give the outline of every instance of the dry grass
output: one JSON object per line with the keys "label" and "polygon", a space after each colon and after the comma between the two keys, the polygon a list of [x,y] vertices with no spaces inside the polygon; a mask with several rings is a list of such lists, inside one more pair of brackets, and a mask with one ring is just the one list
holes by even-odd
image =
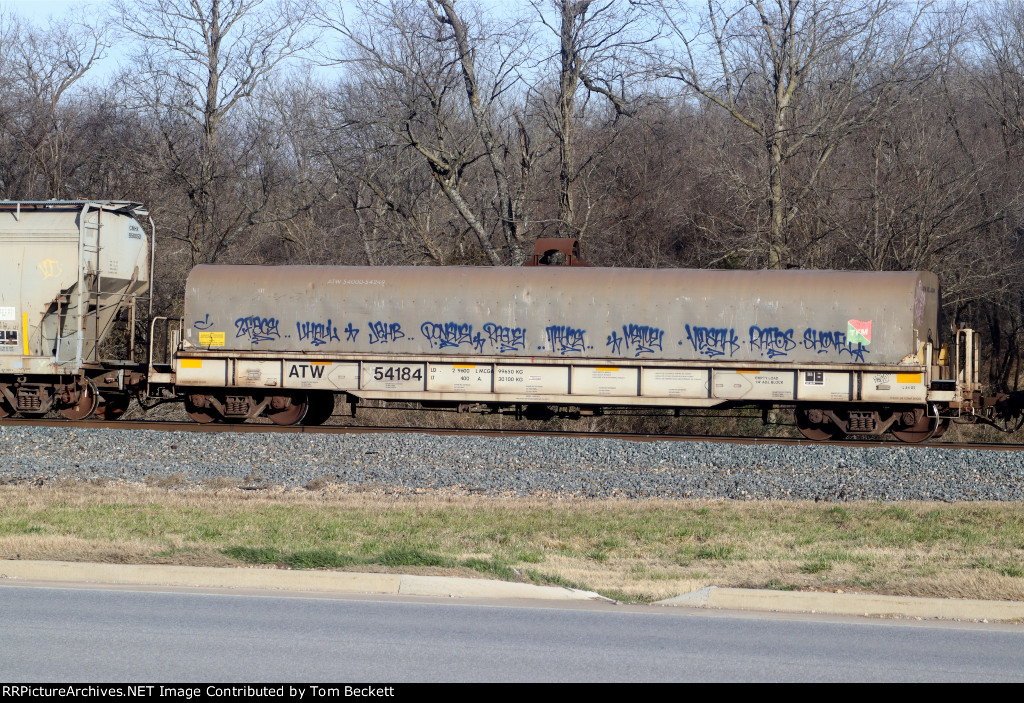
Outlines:
{"label": "dry grass", "polygon": [[581,586],[619,599],[658,600],[709,585],[996,599],[1024,600],[1024,505],[999,503],[930,504],[865,502],[840,505],[790,502],[519,500],[437,494],[396,496],[326,484],[288,493],[242,490],[228,483],[186,490],[170,479],[146,487],[64,483],[58,486],[0,486],[0,558],[224,566],[258,563],[304,568],[441,573]]}

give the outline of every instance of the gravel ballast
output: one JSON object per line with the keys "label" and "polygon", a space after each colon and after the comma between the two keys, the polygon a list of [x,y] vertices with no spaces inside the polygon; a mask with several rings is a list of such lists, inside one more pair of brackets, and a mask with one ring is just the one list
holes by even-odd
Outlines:
{"label": "gravel ballast", "polygon": [[699,442],[635,442],[612,439],[436,436],[427,434],[354,434],[204,433],[2,426],[0,430],[0,484],[49,483],[68,480],[146,482],[173,476],[183,485],[205,486],[219,479],[234,479],[243,485],[289,489],[328,484],[392,492],[442,491],[495,496],[556,496],[570,498],[794,500],[846,501],[859,500],[1024,501],[1024,452],[910,447],[869,447],[745,445]]}

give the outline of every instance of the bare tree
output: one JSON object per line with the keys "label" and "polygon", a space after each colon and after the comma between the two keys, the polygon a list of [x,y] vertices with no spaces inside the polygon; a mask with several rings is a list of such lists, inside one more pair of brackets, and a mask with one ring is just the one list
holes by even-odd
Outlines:
{"label": "bare tree", "polygon": [[[603,149],[591,151],[578,163],[577,134],[582,118],[579,101],[586,105],[591,94],[603,97],[613,109],[615,118],[633,113],[635,96],[628,94],[639,74],[637,68],[640,49],[658,37],[659,31],[640,10],[639,4],[607,0],[531,0],[539,21],[553,33],[558,43],[556,68],[557,90],[553,105],[547,104],[549,126],[558,143],[559,189],[558,235],[566,237],[579,237],[585,228],[579,223],[574,195],[579,175]],[[607,130],[607,134],[614,136],[616,130]]]}
{"label": "bare tree", "polygon": [[[803,199],[815,190],[838,146],[849,136],[887,113],[922,75],[918,61],[924,47],[916,30],[927,3],[911,8],[896,0],[708,0],[706,9],[695,17],[686,2],[659,2],[659,16],[667,22],[676,43],[662,76],[675,80],[743,125],[760,141],[764,174],[763,198],[767,209],[766,226],[761,229],[753,254],[765,256],[767,266],[775,268],[801,263],[787,228],[802,211]],[[808,164],[800,183],[792,183],[786,172],[797,157]]]}
{"label": "bare tree", "polygon": [[28,197],[37,190],[34,175],[41,180],[38,197],[51,198],[67,197],[64,181],[65,158],[72,138],[71,131],[76,119],[73,111],[63,109],[71,90],[104,55],[110,41],[105,25],[96,20],[92,23],[52,19],[42,28],[22,23],[6,14],[0,17],[0,68],[3,74],[3,112],[10,116],[17,112],[17,119],[0,119],[0,127],[21,156],[14,159],[21,165],[21,178],[5,179],[13,197]]}
{"label": "bare tree", "polygon": [[339,242],[324,229],[315,208],[306,205],[327,203],[338,194],[339,184],[322,144],[323,126],[332,118],[328,89],[317,80],[309,66],[268,80],[253,97],[242,106],[240,112],[246,123],[250,141],[249,150],[257,164],[253,172],[259,175],[246,190],[255,198],[258,192],[265,201],[260,207],[262,224],[259,234],[250,244],[254,249],[251,258],[263,262],[302,262],[310,264],[338,263]]}
{"label": "bare tree", "polygon": [[509,173],[510,165],[503,155],[508,153],[513,129],[506,123],[505,141],[499,137],[500,121],[494,112],[505,92],[512,90],[517,80],[517,63],[521,58],[520,51],[526,41],[526,35],[505,30],[502,35],[509,37],[510,47],[499,57],[495,67],[494,78],[489,86],[479,79],[476,58],[479,49],[487,40],[486,35],[471,38],[466,22],[454,9],[454,0],[433,0],[441,11],[434,14],[438,22],[449,26],[462,72],[463,84],[475,127],[492,171],[497,192],[497,206],[502,230],[512,263],[521,263],[526,257],[522,246],[526,243],[524,211],[526,184],[529,178],[529,150],[524,126],[518,121],[519,153],[521,157],[513,167],[519,170],[519,188],[515,187]]}
{"label": "bare tree", "polygon": [[[958,307],[958,312],[982,329],[987,329],[987,340],[993,351],[989,379],[1000,388],[1017,390],[1020,384],[1022,350],[1024,346],[1024,289],[1020,268],[1024,246],[1024,179],[1021,172],[1021,162],[1024,155],[1024,4],[1018,0],[978,3],[971,8],[974,53],[959,53],[964,90],[953,93],[963,103],[984,105],[985,110],[965,118],[967,139],[982,127],[985,132],[991,124],[998,133],[1000,167],[984,192],[986,208],[1000,216],[977,242],[996,256],[1001,265],[993,272],[973,266],[955,276],[982,273],[982,280],[974,280],[970,290],[984,290],[988,293],[972,306],[970,297]],[[973,157],[976,150],[984,160],[988,145],[974,141],[963,150]],[[958,132],[957,145],[965,148]]]}
{"label": "bare tree", "polygon": [[122,83],[133,104],[161,123],[161,151],[168,169],[191,210],[190,225],[180,236],[187,242],[191,263],[213,262],[222,257],[242,231],[260,222],[264,201],[233,202],[230,184],[240,175],[223,143],[227,120],[238,106],[251,98],[265,80],[286,61],[308,49],[315,39],[306,33],[309,8],[305,0],[116,0],[115,7],[125,31],[137,39],[132,68]]}
{"label": "bare tree", "polygon": [[979,85],[983,88],[986,101],[998,118],[1004,143],[1007,159],[1018,160],[1024,136],[1024,4],[1018,0],[1003,2],[992,2],[977,6],[974,15],[977,39],[982,49],[980,58],[986,64],[980,76]]}
{"label": "bare tree", "polygon": [[394,85],[380,85],[365,76],[343,81],[332,89],[309,90],[304,84],[292,82],[283,95],[301,97],[301,102],[314,105],[313,109],[289,107],[280,117],[280,130],[289,136],[299,157],[296,168],[311,182],[316,178],[326,190],[328,182],[337,196],[327,209],[281,225],[289,242],[318,236],[311,232],[300,232],[303,221],[322,231],[335,255],[372,265],[434,263],[441,265],[451,262],[455,244],[448,216],[454,215],[460,223],[465,222],[452,209],[426,164],[416,151],[396,143],[395,128],[404,118],[390,110]]}
{"label": "bare tree", "polygon": [[20,158],[22,149],[17,136],[17,124],[19,111],[17,106],[18,94],[11,75],[11,64],[12,48],[19,43],[22,30],[20,18],[10,13],[5,7],[0,7],[0,195],[6,199],[25,197],[21,182],[24,177],[25,168]]}
{"label": "bare tree", "polygon": [[[452,0],[367,0],[355,3],[355,21],[346,20],[342,3],[320,13],[322,22],[344,39],[343,59],[353,67],[355,77],[381,98],[377,126],[391,129],[389,145],[414,150],[426,164],[443,193],[468,226],[490,264],[523,261],[528,219],[524,210],[526,188],[530,175],[529,143],[522,126],[505,104],[519,80],[518,67],[524,56],[525,33],[506,26],[492,26],[479,11],[470,22],[456,10]],[[486,169],[491,195],[480,198],[481,170]],[[492,222],[500,235],[504,255],[492,240]]]}

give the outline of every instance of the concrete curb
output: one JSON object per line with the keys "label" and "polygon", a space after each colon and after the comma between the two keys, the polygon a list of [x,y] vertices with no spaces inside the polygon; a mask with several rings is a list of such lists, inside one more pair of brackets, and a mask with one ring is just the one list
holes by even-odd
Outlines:
{"label": "concrete curb", "polygon": [[7,579],[85,583],[104,585],[146,585],[203,588],[248,588],[298,591],[383,594],[449,597],[560,600],[607,600],[595,593],[573,589],[479,579],[387,574],[245,568],[192,567],[168,565],[134,565],[22,560],[0,560],[0,583]]}
{"label": "concrete curb", "polygon": [[710,587],[674,598],[660,601],[658,605],[727,609],[865,616],[998,621],[1024,620],[1024,602],[960,599],[918,598],[880,595],[797,592]]}
{"label": "concrete curb", "polygon": [[[489,580],[432,576],[245,568],[192,567],[168,565],[134,565],[22,560],[0,560],[0,582],[31,581],[89,583],[100,585],[137,585],[205,588],[239,588],[318,592],[381,594],[443,597],[584,601],[593,600],[611,601],[595,593],[573,589]],[[655,605],[718,609],[864,616],[997,621],[1024,620],[1024,602],[959,599],[917,598],[894,596],[800,592],[709,587],[660,602]]]}

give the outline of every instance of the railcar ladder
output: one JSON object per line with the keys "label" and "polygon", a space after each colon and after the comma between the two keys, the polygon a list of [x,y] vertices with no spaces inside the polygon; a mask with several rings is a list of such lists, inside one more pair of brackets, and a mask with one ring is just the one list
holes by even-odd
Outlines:
{"label": "railcar ladder", "polygon": [[[103,210],[102,204],[96,209],[97,215],[95,224],[87,221],[91,203],[86,203],[81,212],[79,222],[79,274],[77,303],[78,311],[78,328],[76,332],[76,362],[79,367],[85,360],[83,356],[85,342],[92,341],[91,361],[95,363],[99,361],[99,314],[102,279],[100,266],[102,218]],[[90,318],[92,323],[92,335],[87,337]],[[94,233],[93,242],[88,241],[90,233]]]}
{"label": "railcar ladder", "polygon": [[954,376],[957,382],[957,390],[962,399],[970,401],[976,396],[980,396],[982,391],[982,385],[980,377],[980,334],[972,329],[957,329],[956,334],[956,342],[954,356],[955,371]]}
{"label": "railcar ladder", "polygon": [[[77,316],[75,333],[76,343],[75,363],[79,368],[84,361],[100,363],[100,331],[102,295],[113,296],[119,294],[117,290],[104,291],[101,258],[104,247],[102,241],[103,215],[105,210],[115,211],[148,218],[150,227],[148,292],[149,315],[152,319],[153,303],[153,280],[155,269],[155,252],[156,236],[154,223],[148,212],[140,209],[128,201],[84,202],[79,216],[79,262],[76,294]],[[135,335],[137,294],[130,292],[138,281],[139,273],[137,269],[131,279],[125,286],[116,300],[107,304],[106,308],[120,308],[126,298],[131,298],[129,317],[129,359],[134,362],[135,350]],[[84,359],[86,342],[93,343],[89,359]],[[88,222],[88,214],[93,211],[97,212],[96,222]]]}

